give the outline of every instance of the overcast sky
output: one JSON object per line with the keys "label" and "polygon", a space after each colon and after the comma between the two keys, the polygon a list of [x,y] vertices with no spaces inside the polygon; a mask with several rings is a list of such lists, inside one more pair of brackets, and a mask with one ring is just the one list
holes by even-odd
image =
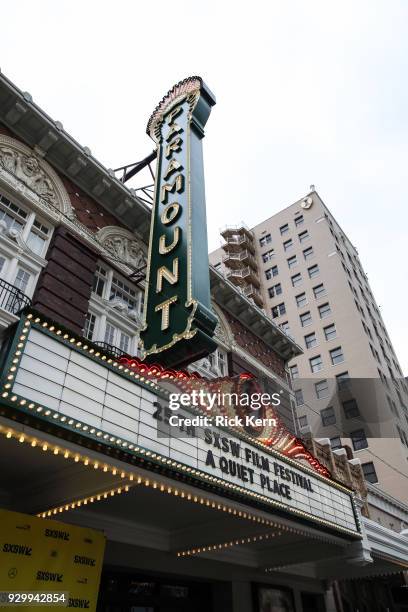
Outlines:
{"label": "overcast sky", "polygon": [[83,0],[20,1],[1,3],[0,69],[50,115],[110,169],[139,160],[152,151],[152,142],[145,133],[146,121],[157,102],[175,82],[191,74],[201,74],[218,99],[206,128],[205,159],[209,241],[210,250],[219,246],[219,227],[243,220],[251,227],[304,195],[313,184],[359,252],[404,371],[408,374],[407,271],[408,214],[406,177],[408,169],[408,3],[393,1],[258,1],[128,1]]}

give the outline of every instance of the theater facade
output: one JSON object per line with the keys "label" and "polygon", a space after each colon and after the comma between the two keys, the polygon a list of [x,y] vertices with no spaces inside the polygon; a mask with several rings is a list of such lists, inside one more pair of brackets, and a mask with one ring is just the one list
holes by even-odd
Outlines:
{"label": "theater facade", "polygon": [[[205,230],[205,206],[201,148],[205,125],[215,99],[197,76],[176,85],[156,108],[148,127],[158,149],[155,198],[151,204],[106,168],[5,76],[0,74],[0,504],[1,520],[0,591],[24,590],[68,593],[67,606],[111,612],[178,612],[183,611],[292,612],[364,610],[405,610],[404,572],[408,565],[408,540],[402,530],[408,510],[367,487],[358,461],[343,450],[333,452],[324,440],[298,439],[295,405],[286,363],[302,351],[253,301],[208,264]],[[273,412],[275,424],[208,422],[202,406],[182,405],[178,411],[179,422],[171,424],[170,394],[203,389],[215,393],[235,391],[253,381],[282,399]],[[229,407],[218,412],[232,419],[237,414]],[[391,528],[388,516],[400,521],[401,529]]]}

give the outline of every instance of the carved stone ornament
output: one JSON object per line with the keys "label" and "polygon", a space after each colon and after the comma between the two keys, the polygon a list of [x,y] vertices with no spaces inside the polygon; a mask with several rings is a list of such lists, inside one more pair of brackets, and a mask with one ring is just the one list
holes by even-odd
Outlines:
{"label": "carved stone ornament", "polygon": [[133,269],[138,269],[143,268],[146,264],[147,258],[145,249],[142,245],[131,232],[123,228],[116,226],[107,226],[97,232],[96,238],[103,247],[112,257],[115,262],[126,265]]}
{"label": "carved stone ornament", "polygon": [[69,197],[61,180],[48,163],[27,146],[15,139],[4,135],[0,135],[0,179],[39,208],[47,211],[56,217],[59,212],[72,217],[72,208]]}
{"label": "carved stone ornament", "polygon": [[218,322],[215,329],[214,336],[222,343],[227,347],[231,347],[234,343],[234,338],[229,325],[223,313],[219,307],[212,301],[212,307],[215,313],[218,318]]}

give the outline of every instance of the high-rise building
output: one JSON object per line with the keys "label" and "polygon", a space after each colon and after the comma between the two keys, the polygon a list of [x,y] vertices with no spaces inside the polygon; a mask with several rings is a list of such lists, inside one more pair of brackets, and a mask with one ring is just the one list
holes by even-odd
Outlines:
{"label": "high-rise building", "polygon": [[406,499],[408,488],[408,421],[407,386],[376,301],[371,290],[356,249],[312,186],[310,192],[305,197],[270,217],[250,230],[243,226],[222,230],[223,246],[209,256],[211,263],[255,301],[274,321],[303,347],[304,352],[288,362],[296,397],[299,433],[310,430],[339,453],[360,458],[367,480],[396,497]]}

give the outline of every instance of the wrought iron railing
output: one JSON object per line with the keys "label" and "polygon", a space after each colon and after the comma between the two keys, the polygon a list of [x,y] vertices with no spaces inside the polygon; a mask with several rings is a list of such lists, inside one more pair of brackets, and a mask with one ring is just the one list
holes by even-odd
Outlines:
{"label": "wrought iron railing", "polygon": [[95,341],[97,342],[93,342],[93,344],[97,345],[107,353],[109,353],[117,359],[123,356],[128,356],[128,353],[125,352],[119,348],[115,346],[105,342],[99,341]]}
{"label": "wrought iron railing", "polygon": [[29,297],[24,294],[21,290],[4,280],[0,278],[0,308],[5,310],[15,315],[17,315],[26,307],[31,305],[31,301]]}

